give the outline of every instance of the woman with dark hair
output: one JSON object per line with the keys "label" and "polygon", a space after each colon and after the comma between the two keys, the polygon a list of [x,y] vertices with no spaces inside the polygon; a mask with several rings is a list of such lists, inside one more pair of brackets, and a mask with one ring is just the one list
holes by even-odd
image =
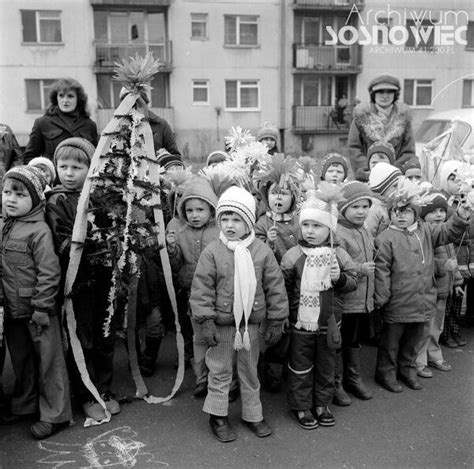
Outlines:
{"label": "woman with dark hair", "polygon": [[413,136],[409,107],[402,103],[398,103],[401,88],[399,80],[395,77],[390,75],[380,75],[372,80],[369,85],[370,103],[359,104],[354,109],[348,140],[351,162],[356,179],[363,180],[368,180],[368,171],[367,150],[374,142],[383,142],[391,144],[395,150],[395,162],[398,167],[415,155],[415,142]]}
{"label": "woman with dark hair", "polygon": [[32,158],[40,156],[53,160],[54,151],[60,142],[71,137],[81,137],[86,139],[96,146],[98,141],[97,126],[89,117],[87,109],[87,96],[82,86],[77,80],[70,78],[64,78],[55,82],[51,89],[49,97],[49,105],[43,116],[35,120],[24,155],[24,163],[27,164]]}

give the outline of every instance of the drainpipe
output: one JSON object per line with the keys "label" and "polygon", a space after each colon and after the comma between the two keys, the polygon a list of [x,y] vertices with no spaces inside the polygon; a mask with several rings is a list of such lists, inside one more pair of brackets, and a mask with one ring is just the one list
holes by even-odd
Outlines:
{"label": "drainpipe", "polygon": [[287,71],[286,62],[286,37],[287,15],[286,0],[280,0],[280,71],[280,84],[279,82],[280,90],[279,96],[280,102],[280,113],[279,120],[280,138],[281,146],[280,151],[284,153],[285,143],[286,109],[286,69]]}

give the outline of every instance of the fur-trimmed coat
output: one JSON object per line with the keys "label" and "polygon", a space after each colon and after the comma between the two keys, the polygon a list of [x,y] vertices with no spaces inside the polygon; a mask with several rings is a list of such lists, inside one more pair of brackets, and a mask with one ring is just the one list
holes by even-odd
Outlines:
{"label": "fur-trimmed coat", "polygon": [[378,114],[374,103],[359,104],[354,108],[352,121],[349,133],[348,142],[351,162],[354,173],[360,168],[363,169],[368,166],[367,157],[367,151],[371,144],[382,140],[390,143],[395,148],[395,157],[397,164],[401,164],[411,158],[416,154],[409,107],[402,103],[394,103],[388,123],[385,124]]}

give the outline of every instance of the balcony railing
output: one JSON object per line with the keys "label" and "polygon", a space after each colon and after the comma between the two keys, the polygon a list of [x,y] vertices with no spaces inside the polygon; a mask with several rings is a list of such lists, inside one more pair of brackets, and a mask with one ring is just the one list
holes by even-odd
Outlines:
{"label": "balcony railing", "polygon": [[152,52],[155,59],[159,59],[167,69],[172,66],[172,41],[166,41],[162,43],[148,44],[103,44],[97,43],[95,44],[96,52],[96,67],[103,68],[113,68],[115,62],[120,62],[124,58],[133,57],[137,54],[144,57],[148,52]]}
{"label": "balcony railing", "polygon": [[354,71],[359,72],[361,67],[360,58],[361,56],[358,45],[348,46],[332,46],[303,44],[294,44],[294,68],[308,70],[335,70]]}
{"label": "balcony railing", "polygon": [[295,6],[308,7],[315,7],[332,8],[336,7],[351,8],[354,3],[357,7],[362,7],[365,0],[294,0]]}
{"label": "balcony railing", "polygon": [[353,106],[347,106],[343,113],[339,114],[334,106],[293,106],[293,130],[296,132],[339,133],[343,133],[348,132],[352,117]]}
{"label": "balcony railing", "polygon": [[[96,122],[98,127],[99,132],[102,132],[105,127],[112,118],[114,113],[115,109],[98,109]],[[151,111],[155,114],[164,119],[169,123],[172,128],[174,127],[174,108],[151,108]]]}

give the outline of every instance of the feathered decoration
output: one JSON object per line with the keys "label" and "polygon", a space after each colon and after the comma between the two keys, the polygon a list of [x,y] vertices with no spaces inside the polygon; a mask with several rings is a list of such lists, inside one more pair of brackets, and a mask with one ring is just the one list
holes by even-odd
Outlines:
{"label": "feathered decoration", "polygon": [[231,135],[225,137],[226,148],[231,152],[237,150],[241,147],[245,146],[255,141],[255,137],[251,135],[250,131],[246,129],[242,129],[241,126],[231,127],[230,131]]}
{"label": "feathered decoration", "polygon": [[225,190],[234,185],[245,187],[248,183],[248,172],[243,168],[237,166],[233,166],[231,161],[224,161],[218,165],[206,167],[200,170],[199,174],[207,179],[217,197],[221,196]]}
{"label": "feathered decoration", "polygon": [[308,156],[302,156],[297,159],[297,163],[299,170],[301,174],[300,177],[302,180],[301,184],[303,192],[309,190],[316,189],[317,181],[320,179],[318,175],[318,165],[315,159]]}
{"label": "feathered decoration", "polygon": [[397,187],[395,191],[393,192],[389,198],[391,205],[395,208],[400,207],[398,208],[404,207],[411,204],[416,205],[420,205],[420,186],[407,178],[403,176],[401,176],[398,181]]}
{"label": "feathered decoration", "polygon": [[141,93],[148,93],[151,89],[150,83],[156,73],[158,73],[162,65],[159,60],[155,60],[152,53],[148,52],[144,58],[136,54],[135,57],[123,58],[121,63],[115,62],[115,74],[112,79],[120,82],[120,84],[130,92],[138,94]]}
{"label": "feathered decoration", "polygon": [[344,197],[342,191],[341,186],[334,184],[332,184],[326,181],[319,182],[319,184],[315,192],[315,196],[319,199],[325,202],[329,205],[337,205],[337,203],[343,201]]}
{"label": "feathered decoration", "polygon": [[165,172],[162,176],[163,180],[170,183],[171,187],[178,187],[183,185],[187,183],[191,179],[193,175],[191,166],[184,168],[178,168],[172,171]]}

